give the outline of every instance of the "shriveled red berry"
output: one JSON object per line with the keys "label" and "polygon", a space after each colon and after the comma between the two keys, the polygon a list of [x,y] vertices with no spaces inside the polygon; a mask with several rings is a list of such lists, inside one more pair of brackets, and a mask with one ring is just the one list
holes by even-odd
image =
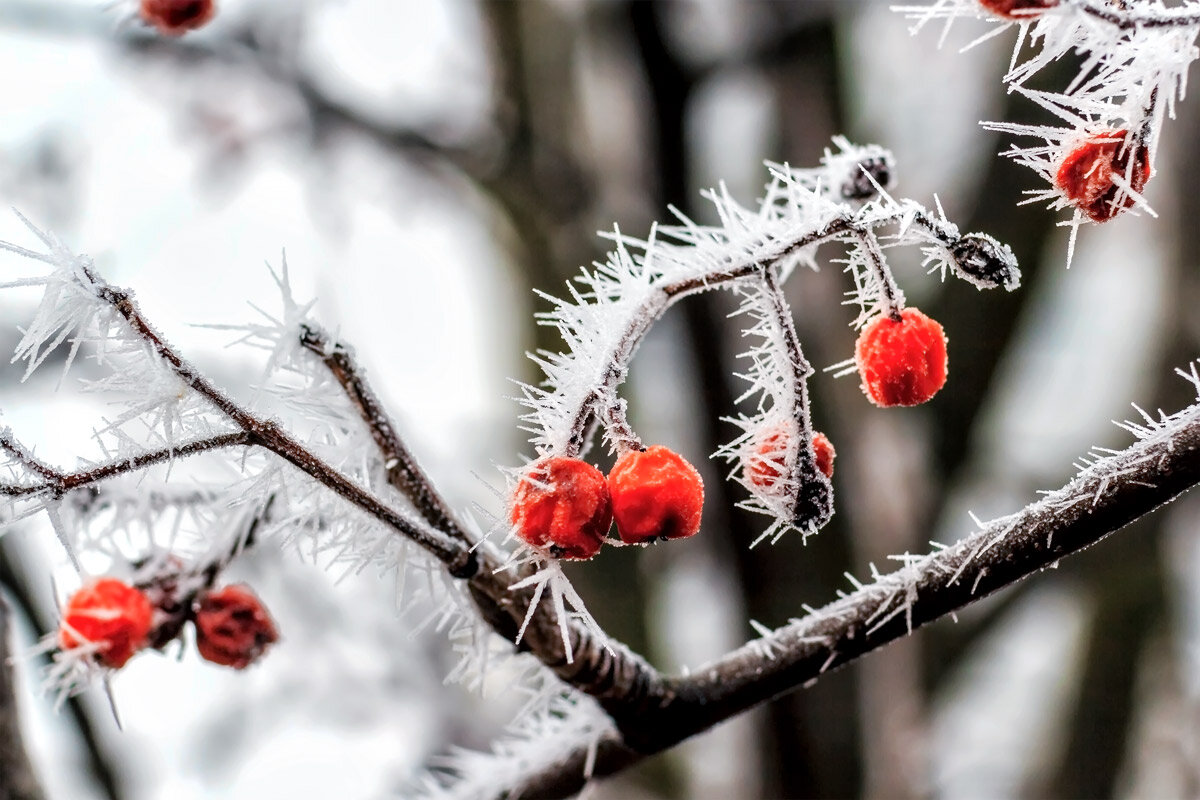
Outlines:
{"label": "shriveled red berry", "polygon": [[[781,429],[776,429],[761,438],[752,455],[746,460],[745,469],[748,480],[755,486],[764,490],[771,490],[779,478],[784,475],[783,452],[786,442],[786,433]],[[816,468],[831,479],[833,472],[833,463],[836,453],[828,438],[822,433],[816,432],[813,438],[813,444]]]}
{"label": "shriveled red berry", "polygon": [[609,473],[608,482],[612,495],[613,513],[621,540],[627,543],[640,543],[662,538],[671,539],[690,537],[700,529],[704,495],[702,478],[696,469],[678,454],[661,445],[654,445],[643,451],[630,451],[621,456]]}
{"label": "shriveled red berry", "polygon": [[978,0],[981,6],[993,13],[1007,18],[1019,20],[1032,18],[1047,9],[1058,5],[1059,0]]}
{"label": "shriveled red berry", "polygon": [[900,321],[885,313],[867,323],[856,341],[855,360],[862,379],[862,388],[869,400],[882,407],[919,405],[931,399],[945,384],[948,370],[947,341],[942,326],[914,307],[902,310]]}
{"label": "shriveled red berry", "polygon": [[214,0],[142,0],[140,11],[143,20],[156,28],[162,33],[169,36],[180,36],[188,31],[201,27],[215,16],[216,8]]}
{"label": "shriveled red berry", "polygon": [[816,468],[828,478],[832,478],[834,470],[834,461],[836,457],[836,452],[830,440],[822,432],[816,432],[813,438],[813,445]]}
{"label": "shriveled red berry", "polygon": [[519,537],[531,546],[549,550],[553,557],[586,561],[598,553],[612,521],[612,506],[608,484],[603,474],[595,467],[579,459],[564,457],[548,457],[533,464],[519,482],[511,502],[510,519]]}
{"label": "shriveled red berry", "polygon": [[[1122,192],[1113,179],[1114,175],[1122,177],[1133,190],[1140,194],[1150,176],[1149,153],[1145,146],[1135,141],[1126,142],[1127,132],[1123,129],[1100,133],[1073,147],[1063,158],[1055,177],[1055,182],[1060,191],[1093,221],[1104,222],[1114,217],[1122,210],[1134,206],[1135,200],[1128,192]],[[1119,204],[1116,197],[1119,193],[1123,195]]]}
{"label": "shriveled red berry", "polygon": [[63,611],[59,637],[60,646],[65,650],[91,643],[100,645],[94,657],[102,665],[112,668],[120,668],[143,646],[152,627],[153,606],[141,591],[114,578],[101,578],[82,587],[72,595]]}
{"label": "shriveled red berry", "polygon": [[258,659],[270,645],[279,639],[273,622],[257,596],[245,586],[231,585],[203,593],[198,601],[194,616],[197,648],[203,658],[213,663],[238,669],[244,669]]}

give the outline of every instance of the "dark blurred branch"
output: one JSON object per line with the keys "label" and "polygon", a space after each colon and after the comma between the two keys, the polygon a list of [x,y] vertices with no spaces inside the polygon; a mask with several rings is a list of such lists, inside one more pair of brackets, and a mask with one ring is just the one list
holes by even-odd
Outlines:
{"label": "dark blurred branch", "polygon": [[0,594],[0,798],[7,800],[43,800],[44,795],[24,747],[23,738],[20,728],[20,716],[16,700],[12,668],[10,662],[11,653],[9,643],[11,639],[10,609],[2,594]]}

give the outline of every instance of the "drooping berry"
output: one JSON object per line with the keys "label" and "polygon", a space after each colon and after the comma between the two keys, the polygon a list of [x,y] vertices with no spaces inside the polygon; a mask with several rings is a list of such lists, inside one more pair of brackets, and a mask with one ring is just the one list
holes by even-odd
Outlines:
{"label": "drooping berry", "polygon": [[198,28],[210,21],[216,12],[215,0],[142,0],[140,10],[141,17],[146,23],[155,27],[162,33],[169,36],[181,36],[188,31]]}
{"label": "drooping berry", "polygon": [[144,645],[152,626],[154,607],[141,591],[114,578],[101,578],[82,587],[72,595],[63,611],[59,635],[60,647],[67,650],[91,643],[98,645],[94,657],[101,665],[112,668],[120,668]]}
{"label": "drooping berry", "polygon": [[1032,18],[1047,9],[1058,5],[1059,0],[979,0],[980,5],[992,13],[1011,19],[1019,20]]}
{"label": "drooping berry", "polygon": [[899,321],[885,313],[869,321],[860,334],[856,343],[855,360],[862,379],[862,388],[869,400],[882,407],[919,405],[931,399],[945,384],[948,370],[947,341],[941,325],[914,307],[902,310]]}
{"label": "drooping berry", "polygon": [[822,432],[815,432],[813,439],[813,445],[816,468],[828,478],[832,478],[834,467],[834,461],[836,457],[836,452],[830,440]]}
{"label": "drooping berry", "polygon": [[[783,461],[787,435],[783,429],[774,429],[760,439],[751,455],[745,460],[745,474],[750,483],[761,490],[770,491],[785,472]],[[833,473],[833,463],[836,453],[828,438],[822,433],[816,432],[812,440],[816,466],[827,478],[831,478]]]}
{"label": "drooping berry", "polygon": [[230,585],[219,589],[206,592],[198,599],[194,617],[197,648],[203,658],[213,663],[238,669],[244,669],[258,659],[270,645],[279,639],[273,622],[258,597],[245,586]]}
{"label": "drooping berry", "polygon": [[598,553],[612,521],[613,512],[608,483],[598,469],[582,460],[565,457],[548,457],[534,463],[519,481],[511,502],[510,519],[519,537],[531,546],[549,550],[553,557],[576,560],[588,560]]}
{"label": "drooping berry", "polygon": [[1127,140],[1127,132],[1122,129],[1097,134],[1074,146],[1063,158],[1055,177],[1055,184],[1062,193],[1094,222],[1105,222],[1136,203],[1134,198],[1114,181],[1114,175],[1123,178],[1128,187],[1140,194],[1151,175],[1148,149],[1137,140]]}
{"label": "drooping berry", "polygon": [[609,474],[608,481],[612,497],[613,513],[621,541],[628,543],[642,543],[657,539],[672,539],[690,537],[700,530],[704,495],[702,478],[696,469],[678,454],[660,444],[641,451],[629,451],[619,458]]}

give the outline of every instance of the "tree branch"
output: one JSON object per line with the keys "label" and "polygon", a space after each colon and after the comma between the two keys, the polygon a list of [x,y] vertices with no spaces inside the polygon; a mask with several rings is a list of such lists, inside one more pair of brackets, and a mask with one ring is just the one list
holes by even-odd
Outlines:
{"label": "tree branch", "polygon": [[[810,614],[683,677],[664,679],[657,695],[646,697],[635,726],[617,719],[623,738],[602,740],[597,746],[592,771],[596,777],[612,774],[758,704],[811,683],[828,672],[1040,570],[1055,567],[1059,559],[1093,545],[1115,531],[1172,500],[1200,482],[1200,405],[1194,405],[1164,422],[1140,430],[1143,439],[1126,450],[1096,461],[1068,484],[1018,513],[991,521],[957,543],[923,557],[902,556],[905,566]],[[502,797],[517,789],[522,798],[567,797],[587,783],[582,768],[589,748],[581,747],[564,761],[517,787],[503,787],[496,795]]]}
{"label": "tree branch", "polygon": [[38,460],[13,438],[9,430],[0,431],[0,450],[7,452],[20,464],[43,479],[43,483],[31,485],[0,484],[0,495],[17,498],[49,492],[57,496],[73,490],[86,487],[117,475],[132,472],[177,458],[220,449],[253,444],[252,437],[245,431],[233,432],[149,451],[138,455],[98,465],[91,468],[74,472],[63,472]]}

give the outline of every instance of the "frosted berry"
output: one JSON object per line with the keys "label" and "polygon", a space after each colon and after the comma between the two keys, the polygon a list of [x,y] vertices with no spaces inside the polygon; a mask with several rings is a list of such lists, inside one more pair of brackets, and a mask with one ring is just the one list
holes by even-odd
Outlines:
{"label": "frosted berry", "polygon": [[980,5],[989,11],[1000,16],[1015,20],[1028,19],[1038,15],[1044,10],[1058,5],[1059,0],[979,0]]}
{"label": "frosted berry", "polygon": [[200,655],[208,661],[237,669],[244,669],[258,659],[269,645],[277,641],[278,635],[273,622],[257,596],[244,586],[232,585],[201,594],[195,611],[196,643]]}
{"label": "frosted berry", "polygon": [[642,543],[657,539],[672,539],[689,537],[697,533],[700,528],[704,495],[702,478],[696,469],[682,457],[666,447],[656,445],[642,451],[630,451],[621,456],[609,473],[608,481],[612,497],[613,513],[621,540],[627,543]]}
{"label": "frosted berry", "polygon": [[613,512],[608,483],[598,469],[582,460],[565,457],[549,457],[536,462],[520,480],[511,501],[510,519],[521,539],[532,547],[548,549],[555,558],[586,560],[598,554],[612,521]]}
{"label": "frosted berry", "polygon": [[152,626],[154,607],[141,591],[114,578],[101,578],[82,587],[72,595],[63,611],[59,637],[60,647],[67,650],[91,643],[99,645],[94,657],[101,665],[112,668],[120,668],[144,645]]}
{"label": "frosted berry", "polygon": [[162,33],[169,36],[180,36],[189,31],[203,26],[215,15],[216,9],[214,0],[142,0],[140,11],[141,17],[146,23],[155,27]]}
{"label": "frosted berry", "polygon": [[[785,474],[783,459],[786,435],[782,429],[776,429],[761,438],[752,455],[746,459],[745,469],[747,479],[757,488],[768,491],[774,487],[778,479]],[[816,466],[827,478],[831,478],[833,473],[833,463],[836,453],[828,438],[822,433],[816,432],[812,440]]]}
{"label": "frosted berry", "polygon": [[832,478],[834,467],[834,460],[836,456],[836,452],[830,440],[821,432],[816,432],[813,438],[813,446],[816,468],[828,478]]}
{"label": "frosted berry", "polygon": [[885,314],[870,320],[860,334],[856,343],[855,360],[862,379],[862,390],[872,402],[882,407],[919,405],[931,399],[945,384],[948,370],[947,341],[941,325],[914,307],[902,310],[900,321]]}
{"label": "frosted berry", "polygon": [[[1122,176],[1133,191],[1140,194],[1150,176],[1148,148],[1135,141],[1126,142],[1126,130],[1115,130],[1096,135],[1077,145],[1065,155],[1055,177],[1055,183],[1059,190],[1093,221],[1104,222],[1114,217],[1123,209],[1134,205],[1134,198],[1127,192],[1123,192],[1113,180],[1113,175]],[[1117,202],[1118,192],[1123,195],[1121,201]]]}

